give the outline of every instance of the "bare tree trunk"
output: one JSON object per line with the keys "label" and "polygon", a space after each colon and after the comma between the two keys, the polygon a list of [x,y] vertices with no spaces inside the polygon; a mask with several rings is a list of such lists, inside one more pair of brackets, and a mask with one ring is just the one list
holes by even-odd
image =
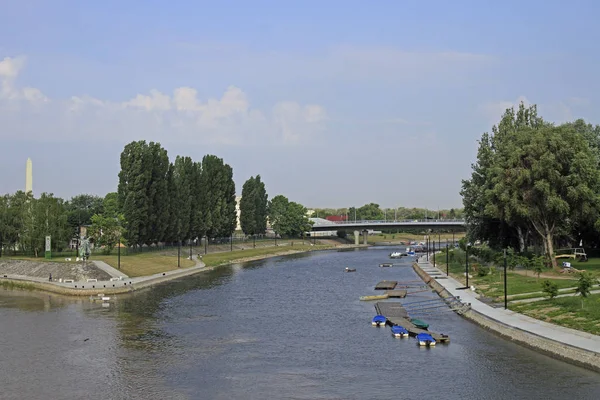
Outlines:
{"label": "bare tree trunk", "polygon": [[553,238],[551,233],[547,231],[545,237],[545,246],[546,253],[550,259],[552,266],[554,269],[558,269],[557,262],[554,256],[553,242]]}
{"label": "bare tree trunk", "polygon": [[525,238],[521,227],[517,227],[517,231],[519,243],[519,252],[522,253],[525,251]]}

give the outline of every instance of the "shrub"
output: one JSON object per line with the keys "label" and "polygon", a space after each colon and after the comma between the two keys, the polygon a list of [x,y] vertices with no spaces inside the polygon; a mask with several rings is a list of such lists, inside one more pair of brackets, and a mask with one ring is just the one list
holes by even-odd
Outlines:
{"label": "shrub", "polygon": [[541,285],[542,287],[542,291],[548,295],[550,299],[552,299],[557,296],[559,292],[558,289],[558,285],[555,283],[548,280],[544,280]]}

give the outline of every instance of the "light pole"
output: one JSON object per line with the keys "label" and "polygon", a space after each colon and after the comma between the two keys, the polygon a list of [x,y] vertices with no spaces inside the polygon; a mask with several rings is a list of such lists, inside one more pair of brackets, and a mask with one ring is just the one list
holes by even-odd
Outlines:
{"label": "light pole", "polygon": [[469,244],[467,243],[465,247],[465,260],[466,278],[466,286],[468,289],[469,285],[469,267],[468,256],[468,252]]}
{"label": "light pole", "polygon": [[179,240],[178,243],[178,268],[180,268],[180,261],[181,245],[181,240]]}
{"label": "light pole", "polygon": [[120,271],[120,254],[121,242],[121,238],[119,233],[118,253],[118,268]]}
{"label": "light pole", "polygon": [[435,248],[435,240],[434,238],[433,243],[432,255],[433,261],[433,265],[434,269],[436,267],[436,263]]}
{"label": "light pole", "polygon": [[507,262],[506,249],[504,249],[504,295],[504,308],[507,309]]}
{"label": "light pole", "polygon": [[447,276],[449,276],[449,254],[448,241],[446,238],[446,264]]}

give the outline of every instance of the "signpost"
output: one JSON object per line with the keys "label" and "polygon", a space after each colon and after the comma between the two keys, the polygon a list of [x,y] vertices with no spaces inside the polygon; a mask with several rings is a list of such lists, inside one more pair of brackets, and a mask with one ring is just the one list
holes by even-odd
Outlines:
{"label": "signpost", "polygon": [[46,236],[45,239],[45,258],[47,259],[51,259],[51,236]]}

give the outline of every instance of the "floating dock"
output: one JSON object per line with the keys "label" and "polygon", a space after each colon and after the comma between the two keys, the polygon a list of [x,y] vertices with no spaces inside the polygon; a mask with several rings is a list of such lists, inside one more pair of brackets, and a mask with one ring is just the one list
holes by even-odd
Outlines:
{"label": "floating dock", "polygon": [[391,298],[405,298],[407,294],[407,291],[405,290],[389,290],[385,292],[386,295]]}
{"label": "floating dock", "polygon": [[375,290],[394,290],[398,283],[397,281],[389,281],[385,280],[380,282],[375,286]]}
{"label": "floating dock", "polygon": [[417,328],[414,324],[410,322],[407,311],[401,303],[397,302],[379,302],[374,305],[377,313],[377,314],[385,316],[389,324],[401,326],[408,331],[410,336],[415,336],[420,333],[425,333],[429,334],[437,341],[441,343],[447,343],[451,340],[448,335],[436,333],[426,330]]}

